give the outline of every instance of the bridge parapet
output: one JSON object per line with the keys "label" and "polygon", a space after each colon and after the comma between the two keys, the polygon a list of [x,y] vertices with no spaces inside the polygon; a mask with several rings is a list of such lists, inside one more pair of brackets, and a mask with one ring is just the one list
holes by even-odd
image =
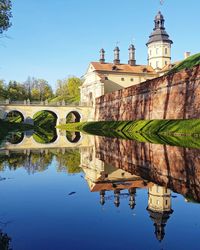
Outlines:
{"label": "bridge parapet", "polygon": [[69,107],[91,107],[93,106],[85,102],[72,103],[68,103],[64,101],[56,102],[48,102],[48,100],[42,101],[32,101],[28,100],[20,101],[16,101],[8,100],[8,99],[4,101],[0,101],[0,106],[38,106],[42,107],[40,106],[58,107],[62,106]]}

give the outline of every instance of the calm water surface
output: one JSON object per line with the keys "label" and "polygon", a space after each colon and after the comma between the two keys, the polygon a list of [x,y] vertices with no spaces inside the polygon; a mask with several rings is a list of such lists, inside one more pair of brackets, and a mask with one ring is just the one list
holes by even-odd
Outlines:
{"label": "calm water surface", "polygon": [[1,146],[0,155],[0,197],[1,201],[0,212],[0,249],[29,250],[61,250],[68,249],[72,250],[87,249],[118,249],[122,250],[137,249],[200,249],[199,243],[200,227],[200,211],[198,202],[200,201],[200,150],[136,142],[132,141],[83,135],[77,140],[65,141],[62,136],[57,139],[56,143],[46,144],[34,143],[32,137],[23,138],[19,141],[10,140]]}

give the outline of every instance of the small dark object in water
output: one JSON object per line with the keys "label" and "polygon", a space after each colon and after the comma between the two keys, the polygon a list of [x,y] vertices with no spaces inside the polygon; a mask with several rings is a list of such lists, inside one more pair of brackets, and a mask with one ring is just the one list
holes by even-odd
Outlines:
{"label": "small dark object in water", "polygon": [[77,192],[71,192],[67,195],[72,195],[76,193]]}
{"label": "small dark object in water", "polygon": [[175,195],[170,196],[173,198],[177,198],[177,196]]}

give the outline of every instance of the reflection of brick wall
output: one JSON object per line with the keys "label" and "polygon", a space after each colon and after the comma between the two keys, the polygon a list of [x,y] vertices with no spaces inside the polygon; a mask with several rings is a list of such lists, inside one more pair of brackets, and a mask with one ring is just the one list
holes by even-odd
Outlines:
{"label": "reflection of brick wall", "polygon": [[147,119],[169,119],[200,118],[200,64],[191,70],[185,70],[168,76],[164,76],[151,80],[149,80],[138,85],[133,86],[107,94],[96,99],[96,120],[124,120]]}
{"label": "reflection of brick wall", "polygon": [[114,167],[120,168],[131,173],[139,176],[142,178],[162,186],[166,186],[174,191],[184,195],[191,196],[196,200],[200,201],[200,150],[196,149],[189,149],[178,147],[146,143],[139,143],[135,141],[127,140],[123,140],[115,138],[95,137],[96,157],[108,164],[112,165]]}

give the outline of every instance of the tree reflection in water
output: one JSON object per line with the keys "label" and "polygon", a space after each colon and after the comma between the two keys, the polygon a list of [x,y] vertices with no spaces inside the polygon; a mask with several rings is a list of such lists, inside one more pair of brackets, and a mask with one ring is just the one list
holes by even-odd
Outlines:
{"label": "tree reflection in water", "polygon": [[11,170],[15,170],[22,167],[27,170],[28,174],[33,174],[38,172],[42,172],[48,169],[49,165],[51,164],[53,159],[55,158],[58,163],[58,171],[65,171],[72,174],[81,172],[81,168],[79,167],[80,163],[80,156],[79,149],[70,149],[66,150],[60,149],[62,150],[54,149],[47,149],[43,150],[28,150],[17,152],[9,152],[9,154],[0,154],[0,171],[4,171],[7,167]]}
{"label": "tree reflection in water", "polygon": [[13,249],[11,248],[10,247],[11,238],[5,233],[3,233],[0,229],[0,250],[9,250]]}

